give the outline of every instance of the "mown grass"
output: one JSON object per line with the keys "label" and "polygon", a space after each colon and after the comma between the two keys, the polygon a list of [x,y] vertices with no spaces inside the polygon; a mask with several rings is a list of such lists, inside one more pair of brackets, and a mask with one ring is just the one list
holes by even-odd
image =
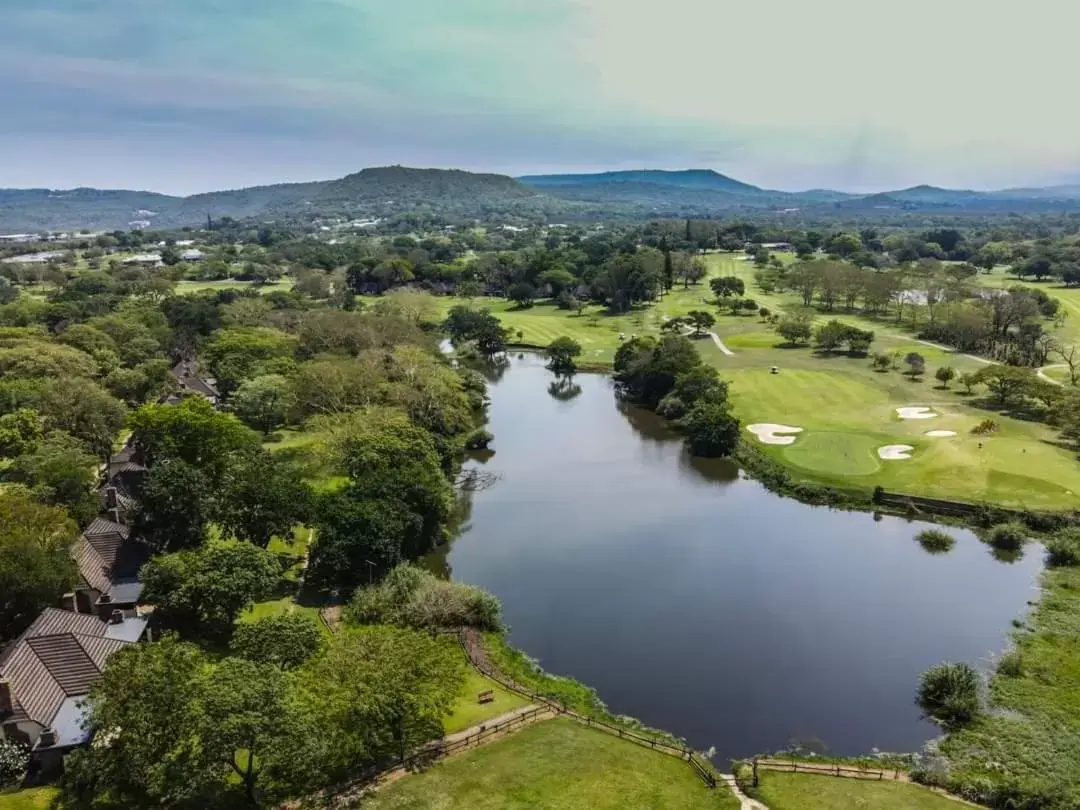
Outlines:
{"label": "mown grass", "polygon": [[[529,701],[519,695],[505,689],[495,682],[469,667],[461,695],[443,722],[445,733],[452,734],[528,705]],[[494,699],[487,703],[479,703],[478,694],[491,690]]]}
{"label": "mown grass", "polygon": [[1015,781],[1027,789],[1058,791],[1073,803],[1080,804],[1080,568],[1054,568],[1043,574],[1043,596],[1026,623],[1027,629],[1016,634],[1012,664],[990,681],[991,710],[970,727],[949,736],[941,747],[953,764],[953,776],[960,784],[984,781],[991,784]]}
{"label": "mown grass", "polygon": [[762,771],[759,786],[753,793],[754,797],[765,803],[772,810],[956,810],[960,805],[921,786],[891,781],[866,781],[817,775]]}
{"label": "mown grass", "polygon": [[176,293],[181,295],[207,291],[252,289],[258,290],[262,295],[274,291],[289,291],[292,287],[294,282],[290,277],[285,276],[269,284],[257,285],[253,282],[234,279],[207,281],[182,280],[176,283]]}
{"label": "mown grass", "polygon": [[561,810],[594,810],[634,808],[679,808],[683,810],[738,808],[738,803],[727,789],[708,790],[686,763],[563,718],[540,722],[504,739],[437,763],[425,772],[409,776],[383,788],[360,806],[374,810],[410,809],[515,810],[550,808]]}
{"label": "mown grass", "polygon": [[60,791],[52,787],[40,787],[9,792],[5,791],[0,792],[0,810],[46,810],[52,806]]}

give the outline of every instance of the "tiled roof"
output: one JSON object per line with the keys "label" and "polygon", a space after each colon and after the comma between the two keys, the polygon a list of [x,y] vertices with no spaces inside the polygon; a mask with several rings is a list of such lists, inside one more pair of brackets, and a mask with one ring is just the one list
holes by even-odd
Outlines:
{"label": "tiled roof", "polygon": [[[145,619],[126,620],[123,624],[111,624],[94,616],[50,608],[45,610],[21,636],[0,654],[0,676],[9,682],[13,699],[13,714],[5,720],[31,720],[48,728],[69,698],[86,695],[100,675],[110,655],[131,642],[117,636],[126,635],[137,640],[145,626]],[[128,623],[133,623],[132,632],[126,632]]]}
{"label": "tiled roof", "polygon": [[113,534],[119,534],[122,538],[126,539],[130,536],[131,532],[130,528],[123,524],[99,517],[92,522],[83,532],[83,536],[89,539],[98,536],[103,536]]}
{"label": "tiled roof", "polygon": [[144,542],[134,537],[125,538],[116,533],[81,537],[73,548],[72,554],[81,575],[89,586],[102,593],[110,593],[115,586],[137,583],[140,568],[151,557],[151,550]]}

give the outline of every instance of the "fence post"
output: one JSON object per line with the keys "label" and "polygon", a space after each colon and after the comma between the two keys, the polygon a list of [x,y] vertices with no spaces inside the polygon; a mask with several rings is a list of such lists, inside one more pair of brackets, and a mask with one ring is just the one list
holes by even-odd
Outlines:
{"label": "fence post", "polygon": [[758,770],[758,759],[759,758],[755,757],[752,764],[752,770],[753,786],[757,788],[759,783]]}
{"label": "fence post", "polygon": [[836,776],[839,777],[840,775],[840,768],[839,764],[836,764],[835,769],[836,767]]}

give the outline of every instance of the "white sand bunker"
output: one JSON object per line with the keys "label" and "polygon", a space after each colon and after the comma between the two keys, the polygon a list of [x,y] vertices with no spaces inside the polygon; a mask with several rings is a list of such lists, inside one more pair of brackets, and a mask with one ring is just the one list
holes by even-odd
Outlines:
{"label": "white sand bunker", "polygon": [[938,414],[934,412],[928,407],[900,407],[895,409],[901,419],[924,419],[935,418]]}
{"label": "white sand bunker", "polygon": [[774,445],[789,445],[795,442],[796,437],[791,435],[777,435],[803,432],[803,428],[799,427],[768,423],[747,425],[747,430],[754,434],[762,443]]}
{"label": "white sand bunker", "polygon": [[911,452],[915,447],[907,445],[888,445],[878,449],[878,454],[881,459],[886,460],[902,460],[911,458]]}
{"label": "white sand bunker", "polygon": [[952,437],[957,435],[957,431],[945,430],[933,430],[928,432],[924,435],[937,438]]}

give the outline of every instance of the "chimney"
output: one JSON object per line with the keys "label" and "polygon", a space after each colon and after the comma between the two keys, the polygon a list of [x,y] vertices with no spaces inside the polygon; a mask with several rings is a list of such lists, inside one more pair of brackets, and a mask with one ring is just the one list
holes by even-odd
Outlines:
{"label": "chimney", "polygon": [[50,728],[41,732],[37,744],[37,748],[50,748],[56,744],[56,735],[54,730]]}
{"label": "chimney", "polygon": [[10,684],[6,679],[0,678],[0,718],[12,712],[13,708],[13,698]]}
{"label": "chimney", "polygon": [[110,614],[109,623],[112,624],[123,624],[124,618],[122,611],[115,608]]}
{"label": "chimney", "polygon": [[92,597],[91,592],[86,588],[80,588],[75,591],[75,605],[73,609],[76,613],[91,614],[94,612],[93,606],[91,601]]}
{"label": "chimney", "polygon": [[102,594],[99,598],[97,604],[97,612],[99,617],[103,620],[108,619],[111,614],[112,609],[111,598],[110,594]]}
{"label": "chimney", "polygon": [[108,510],[108,515],[110,520],[115,523],[120,523],[120,513],[118,508],[111,508]]}
{"label": "chimney", "polygon": [[73,612],[77,612],[75,600],[75,592],[67,592],[61,597],[60,604],[61,609]]}
{"label": "chimney", "polygon": [[112,486],[105,487],[105,502],[106,509],[110,510],[117,509],[119,505],[118,502],[117,492],[116,488]]}

